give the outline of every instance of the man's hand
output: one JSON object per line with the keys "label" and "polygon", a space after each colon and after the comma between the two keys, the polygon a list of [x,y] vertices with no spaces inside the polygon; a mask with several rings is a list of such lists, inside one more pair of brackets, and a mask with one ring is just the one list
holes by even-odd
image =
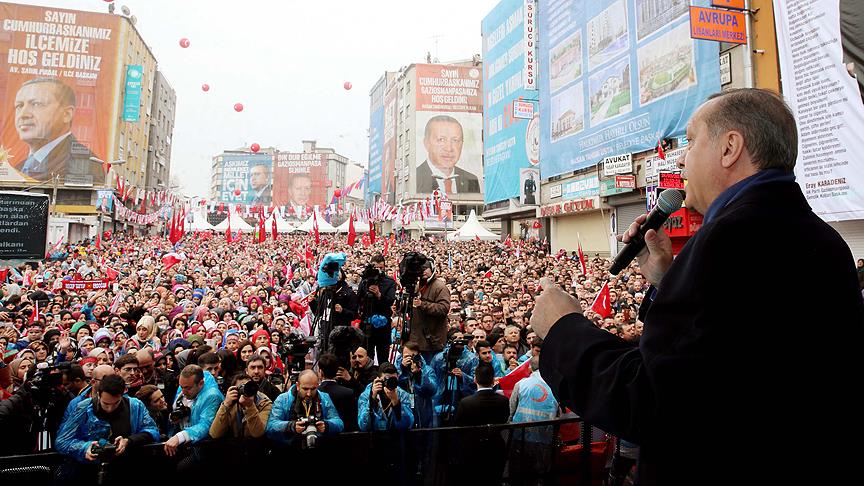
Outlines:
{"label": "man's hand", "polygon": [[324,422],[322,421],[316,421],[315,425],[317,432],[324,434],[326,426]]}
{"label": "man's hand", "polygon": [[234,402],[238,400],[239,393],[237,387],[233,386],[226,391],[226,394],[223,403],[226,407],[230,407]]}
{"label": "man's hand", "polygon": [[578,302],[569,294],[568,294],[550,280],[544,277],[540,281],[540,285],[543,290],[542,294],[536,298],[535,307],[531,317],[530,323],[532,330],[534,330],[540,338],[545,339],[551,327],[562,317],[571,313],[581,313],[582,309]]}
{"label": "man's hand", "polygon": [[382,392],[384,388],[383,385],[383,381],[380,379],[374,379],[372,387],[370,393],[370,399],[377,396],[380,392]]}
{"label": "man's hand", "polygon": [[91,442],[87,449],[85,453],[85,459],[89,461],[96,461],[98,458],[98,456],[91,453],[93,447],[98,446],[98,442],[94,441],[92,442]]}
{"label": "man's hand", "polygon": [[515,370],[519,365],[518,360],[515,358],[510,358],[509,363],[509,369],[511,370]]}
{"label": "man's hand", "polygon": [[117,447],[116,451],[116,455],[121,455],[126,449],[129,443],[129,439],[122,437],[117,437],[115,440],[115,444]]}
{"label": "man's hand", "polygon": [[304,431],[305,427],[304,422],[300,420],[294,422],[294,430],[296,434],[300,434]]}
{"label": "man's hand", "polygon": [[370,285],[368,288],[369,292],[370,292],[375,295],[376,298],[379,299],[381,298],[381,293],[378,285]]}
{"label": "man's hand", "polygon": [[[648,230],[644,236],[646,246],[637,256],[641,272],[648,282],[657,285],[672,263],[672,249],[671,240],[665,231]],[[647,220],[647,214],[642,214],[633,222],[625,233],[617,237],[618,240],[628,244],[638,233],[638,228]]]}
{"label": "man's hand", "polygon": [[164,451],[167,456],[172,457],[176,454],[180,444],[179,439],[175,436],[169,439],[164,445]]}
{"label": "man's hand", "polygon": [[341,367],[339,367],[337,373],[337,378],[341,379],[347,382],[352,380],[352,378],[349,372],[345,368]]}
{"label": "man's hand", "polygon": [[338,303],[334,305],[334,311],[338,313],[341,313],[343,310],[342,306]]}
{"label": "man's hand", "polygon": [[458,367],[451,370],[451,374],[453,375],[461,378],[462,376],[462,370]]}
{"label": "man's hand", "polygon": [[239,398],[239,404],[244,407],[247,408],[253,407],[255,406],[255,402],[254,397],[248,397],[244,395],[240,395]]}
{"label": "man's hand", "polygon": [[383,391],[390,401],[394,406],[399,406],[399,401],[398,388],[391,390],[385,387],[384,386]]}
{"label": "man's hand", "polygon": [[419,297],[415,297],[413,301],[413,307],[418,308],[420,307],[422,303],[422,299]]}

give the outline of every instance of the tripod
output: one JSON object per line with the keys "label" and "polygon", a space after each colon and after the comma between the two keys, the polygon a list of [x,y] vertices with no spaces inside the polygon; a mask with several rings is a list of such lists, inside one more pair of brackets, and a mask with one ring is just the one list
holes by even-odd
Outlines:
{"label": "tripod", "polygon": [[320,344],[317,355],[319,355],[329,350],[329,335],[332,329],[332,323],[331,318],[335,301],[335,296],[331,287],[326,287],[321,289],[321,293],[318,299],[317,311],[312,323],[310,330],[310,335],[313,336],[318,332],[320,338],[319,342]]}
{"label": "tripod", "polygon": [[397,313],[401,318],[403,325],[401,333],[401,344],[409,343],[412,327],[413,301],[416,295],[416,284],[410,286],[399,295],[396,304]]}

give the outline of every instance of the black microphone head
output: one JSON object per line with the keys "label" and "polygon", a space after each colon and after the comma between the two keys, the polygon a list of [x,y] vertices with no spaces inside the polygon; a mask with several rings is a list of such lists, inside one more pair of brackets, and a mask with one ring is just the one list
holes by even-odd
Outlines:
{"label": "black microphone head", "polygon": [[665,189],[659,196],[657,206],[660,210],[667,214],[671,214],[680,209],[684,199],[684,197],[681,190],[676,189]]}

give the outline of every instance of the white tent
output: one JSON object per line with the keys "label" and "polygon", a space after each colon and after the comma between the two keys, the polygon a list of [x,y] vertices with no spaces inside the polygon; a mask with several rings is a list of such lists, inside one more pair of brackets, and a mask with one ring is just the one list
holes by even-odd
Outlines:
{"label": "white tent", "polygon": [[448,235],[448,240],[455,241],[467,241],[476,239],[478,237],[482,240],[497,240],[501,238],[497,235],[489,231],[480,224],[474,210],[472,210],[466,222],[457,230],[455,232]]}
{"label": "white tent", "polygon": [[[319,214],[317,216],[317,221],[319,233],[334,233],[338,230],[329,223]],[[313,232],[313,218],[316,216],[310,216],[306,221],[296,228],[296,230],[305,232],[309,233]]]}
{"label": "white tent", "polygon": [[229,219],[230,217],[230,224],[232,231],[240,231],[249,232],[253,231],[253,227],[247,223],[241,218],[233,211],[229,211],[229,217],[224,220],[215,226],[214,229],[219,231],[223,231],[227,229],[229,224]]}
{"label": "white tent", "polygon": [[[355,221],[354,224],[355,232],[360,233],[368,233],[370,228],[368,224],[363,222]],[[341,233],[348,233],[349,229],[349,225],[350,219],[349,219],[337,227],[337,231]]]}
{"label": "white tent", "polygon": [[194,219],[190,227],[190,231],[205,231],[212,230],[215,228],[207,222],[206,215],[198,212],[192,214]]}
{"label": "white tent", "polygon": [[[281,234],[290,233],[296,230],[296,228],[288,222],[283,219],[274,216],[276,220],[277,224],[277,232]],[[268,220],[268,222],[264,225],[269,228],[272,228],[272,221]]]}

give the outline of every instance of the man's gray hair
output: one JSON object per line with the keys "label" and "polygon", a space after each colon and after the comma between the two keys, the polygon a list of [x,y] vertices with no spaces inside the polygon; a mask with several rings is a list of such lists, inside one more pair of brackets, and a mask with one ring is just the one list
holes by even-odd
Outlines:
{"label": "man's gray hair", "polygon": [[27,81],[22,84],[22,88],[29,85],[44,83],[53,84],[55,97],[62,106],[76,106],[76,97],[73,89],[57,78],[47,77],[39,77]]}
{"label": "man's gray hair", "polygon": [[532,372],[540,369],[540,360],[539,356],[532,356],[530,360],[529,366]]}
{"label": "man's gray hair", "polygon": [[706,111],[703,117],[712,139],[728,131],[737,131],[743,134],[745,146],[751,157],[754,164],[759,170],[778,169],[788,172],[792,172],[796,163],[798,139],[796,122],[790,109],[778,94],[767,90],[751,88],[741,88],[729,90],[711,95],[708,99],[715,101],[711,109]]}
{"label": "man's gray hair", "polygon": [[433,123],[452,123],[457,124],[462,131],[462,126],[460,122],[455,118],[451,116],[447,115],[438,115],[429,119],[425,127],[424,139],[428,139],[431,135]]}

